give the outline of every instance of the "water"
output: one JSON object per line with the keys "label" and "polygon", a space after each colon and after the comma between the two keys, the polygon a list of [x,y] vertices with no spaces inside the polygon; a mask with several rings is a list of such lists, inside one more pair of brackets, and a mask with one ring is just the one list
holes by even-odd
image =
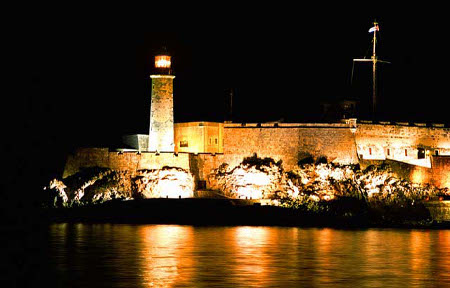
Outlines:
{"label": "water", "polygon": [[48,284],[64,287],[450,287],[450,230],[414,230],[392,229],[344,230],[322,228],[242,227],[203,227],[168,225],[79,224],[51,224],[48,229],[48,239],[45,251],[48,266],[45,270],[51,275]]}

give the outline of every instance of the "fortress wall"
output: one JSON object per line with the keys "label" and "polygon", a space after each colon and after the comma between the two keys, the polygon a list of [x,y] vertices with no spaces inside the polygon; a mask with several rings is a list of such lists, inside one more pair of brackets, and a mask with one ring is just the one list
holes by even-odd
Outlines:
{"label": "fortress wall", "polygon": [[[367,124],[358,124],[356,135],[357,152],[361,159],[361,164],[368,161],[375,160],[386,160],[386,163],[390,164],[394,172],[399,176],[417,183],[430,183],[440,187],[450,187],[450,128],[397,125]],[[419,148],[425,149],[425,155],[423,159],[419,159]]]}
{"label": "fortress wall", "polygon": [[232,166],[239,164],[243,159],[257,153],[259,157],[269,157],[273,158],[277,161],[282,159],[284,168],[288,170],[293,169],[297,162],[309,155],[315,158],[322,156],[326,156],[329,161],[344,164],[356,164],[358,161],[355,146],[355,139],[354,135],[347,124],[295,124],[283,123],[276,127],[272,124],[268,127],[266,123],[260,127],[255,127],[257,125],[225,124],[224,133],[224,161]]}
{"label": "fortress wall", "polygon": [[389,165],[394,173],[400,178],[406,179],[414,183],[419,183],[421,184],[426,183],[430,183],[434,184],[433,173],[432,169],[424,167],[413,165],[403,162],[392,160],[386,160],[385,163]]}
{"label": "fortress wall", "polygon": [[450,156],[433,156],[432,159],[432,181],[436,186],[441,187],[446,187],[450,189]]}
{"label": "fortress wall", "polygon": [[389,165],[394,173],[399,177],[410,181],[414,183],[424,184],[429,183],[441,188],[450,188],[450,157],[446,156],[431,156],[432,168],[423,167],[409,164],[404,162],[392,160],[387,160],[376,163],[378,161],[370,160],[362,160],[360,164],[365,163],[361,166],[367,166],[373,164],[377,165],[378,164],[385,163]]}
{"label": "fortress wall", "polygon": [[127,152],[119,153],[114,151],[110,151],[108,148],[78,148],[74,154],[68,156],[63,174],[63,179],[78,172],[80,168],[97,167],[107,168],[119,170],[128,170],[134,173],[138,170],[145,169],[159,169],[165,166],[171,166],[178,167],[189,170],[189,154],[183,153],[179,153],[177,157],[174,153],[161,153],[157,156],[155,153],[145,152],[140,153],[132,152]]}
{"label": "fortress wall", "polygon": [[66,161],[63,174],[63,178],[70,176],[78,172],[80,168],[87,167],[101,167],[108,168],[109,163],[108,162],[108,154],[109,148],[78,148],[73,154],[69,154]]}
{"label": "fortress wall", "polygon": [[[218,168],[222,163],[226,163],[233,167],[241,163],[243,159],[257,153],[259,157],[270,157],[274,159],[283,161],[283,167],[287,170],[291,170],[297,165],[298,161],[310,155],[316,158],[324,155],[330,161],[345,164],[354,164],[358,163],[357,153],[363,156],[360,163],[363,167],[365,162],[388,160],[393,167],[395,172],[400,176],[418,183],[432,183],[440,187],[450,187],[450,156],[444,156],[450,154],[450,129],[441,127],[435,128],[372,124],[359,124],[354,134],[348,124],[301,124],[279,123],[278,125],[265,123],[260,125],[254,124],[225,124],[223,132],[224,153],[215,155],[199,153],[198,155],[180,152],[176,157],[174,153],[160,153],[157,157],[156,153],[144,152],[140,153],[132,152],[115,153],[106,148],[79,148],[73,155],[69,154],[64,171],[63,178],[73,175],[83,167],[102,167],[121,170],[129,170],[133,173],[141,169],[156,169],[165,166],[179,167],[191,171],[197,180],[207,181],[212,170]],[[426,155],[426,159],[417,159],[418,148],[424,148],[431,153]],[[417,166],[418,161],[426,160],[431,165],[424,167]],[[403,156],[404,149],[408,149],[408,157]],[[436,149],[440,156],[433,156]],[[389,148],[391,156],[385,155]],[[371,148],[372,156],[367,152]]]}
{"label": "fortress wall", "polygon": [[356,134],[357,152],[364,159],[383,160],[387,158],[402,161],[408,161],[418,159],[418,148],[422,148],[429,152],[429,155],[434,155],[437,150],[439,155],[450,155],[450,128],[425,127],[394,125],[368,124],[358,124]]}
{"label": "fortress wall", "polygon": [[226,162],[224,154],[215,154],[217,155],[209,154],[190,154],[189,157],[190,167],[190,171],[194,176],[195,181],[202,180],[207,182],[207,187],[209,187],[208,176],[212,171],[214,169],[218,168],[222,164]]}

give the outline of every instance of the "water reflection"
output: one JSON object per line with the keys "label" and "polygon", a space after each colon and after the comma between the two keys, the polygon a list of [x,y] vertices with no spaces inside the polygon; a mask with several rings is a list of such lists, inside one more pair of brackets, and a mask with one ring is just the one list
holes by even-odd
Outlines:
{"label": "water reflection", "polygon": [[[438,279],[445,279],[448,281],[445,283],[450,283],[450,230],[444,231],[437,231],[437,241],[434,241],[433,242],[430,248],[430,252],[432,250],[434,257],[430,261],[432,265],[432,272],[433,278]],[[434,237],[433,235],[433,241]]]}
{"label": "water reflection", "polygon": [[261,284],[270,279],[269,274],[271,257],[268,257],[268,244],[270,241],[269,237],[273,235],[268,228],[256,227],[239,227],[229,230],[229,237],[233,239],[231,247],[235,264],[229,268],[230,277],[232,282],[237,282],[246,286],[253,284],[257,286],[261,286]]}
{"label": "water reflection", "polygon": [[183,285],[190,282],[192,275],[191,267],[194,267],[192,258],[193,228],[188,226],[143,226],[138,228],[139,238],[136,240],[142,243],[142,251],[139,256],[140,264],[140,272],[142,275],[144,285],[150,287],[173,287],[176,285]]}
{"label": "water reflection", "polygon": [[54,265],[55,281],[62,287],[298,287],[444,287],[450,285],[450,230],[406,230],[384,229],[353,230],[315,229],[268,227],[201,227],[168,225],[56,224],[50,226],[49,251],[50,262]]}

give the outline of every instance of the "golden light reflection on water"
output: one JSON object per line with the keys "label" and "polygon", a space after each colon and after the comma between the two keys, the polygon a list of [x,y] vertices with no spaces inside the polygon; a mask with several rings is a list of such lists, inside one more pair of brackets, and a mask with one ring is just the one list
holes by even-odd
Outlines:
{"label": "golden light reflection on water", "polygon": [[[334,269],[334,264],[329,257],[325,257],[323,256],[328,255],[333,252],[333,248],[336,248],[337,245],[333,245],[333,241],[337,240],[333,238],[333,234],[333,230],[329,229],[323,229],[316,231],[318,243],[316,248],[318,253],[318,256],[316,261],[318,266],[322,272],[320,279],[320,283],[332,283],[333,279],[332,278],[332,273],[328,273]],[[339,243],[338,241],[335,242]]]}
{"label": "golden light reflection on water", "polygon": [[437,232],[437,243],[433,243],[433,245],[431,249],[435,250],[435,254],[437,254],[438,261],[432,261],[433,265],[435,265],[432,270],[435,272],[435,277],[438,279],[447,279],[450,287],[450,230],[442,230]]}
{"label": "golden light reflection on water", "polygon": [[153,287],[175,287],[175,284],[180,285],[186,282],[189,282],[192,275],[190,275],[190,269],[193,265],[193,260],[191,256],[193,239],[193,228],[189,226],[160,225],[162,226],[143,226],[138,229],[139,240],[142,244],[142,251],[140,256],[141,264],[140,272],[142,273],[144,286]]}
{"label": "golden light reflection on water", "polygon": [[352,287],[450,287],[450,230],[371,229],[365,230],[338,230],[332,229],[264,227],[201,227],[170,225],[143,225],[79,224],[75,225],[57,224],[50,227],[52,252],[49,257],[57,264],[57,272],[64,285],[82,287],[112,286],[125,287]]}
{"label": "golden light reflection on water", "polygon": [[432,251],[430,251],[430,237],[429,239],[430,233],[427,231],[412,231],[410,234],[409,244],[411,254],[409,266],[414,274],[420,273],[421,270],[426,273],[430,273],[429,268],[430,270],[430,258]]}
{"label": "golden light reflection on water", "polygon": [[236,264],[231,271],[234,277],[244,279],[250,275],[251,279],[254,284],[263,283],[268,277],[270,266],[270,258],[266,257],[267,253],[267,244],[270,243],[268,238],[273,235],[268,228],[260,227],[242,227],[238,227],[230,230],[230,236],[234,239],[232,247],[234,255],[239,255],[237,258]]}

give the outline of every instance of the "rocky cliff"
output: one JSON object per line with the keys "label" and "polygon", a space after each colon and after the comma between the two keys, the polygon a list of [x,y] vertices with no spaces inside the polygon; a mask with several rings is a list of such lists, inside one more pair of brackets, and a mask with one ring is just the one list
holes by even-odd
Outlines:
{"label": "rocky cliff", "polygon": [[46,193],[45,205],[52,207],[68,207],[102,202],[114,199],[121,199],[126,200],[148,198],[163,198],[193,197],[194,182],[191,174],[182,168],[168,167],[163,167],[162,169],[142,170],[137,171],[136,175],[132,175],[129,170],[115,170],[104,168],[91,168],[83,169],[79,172],[71,176],[61,180],[57,179],[53,179],[48,186],[43,188]]}

